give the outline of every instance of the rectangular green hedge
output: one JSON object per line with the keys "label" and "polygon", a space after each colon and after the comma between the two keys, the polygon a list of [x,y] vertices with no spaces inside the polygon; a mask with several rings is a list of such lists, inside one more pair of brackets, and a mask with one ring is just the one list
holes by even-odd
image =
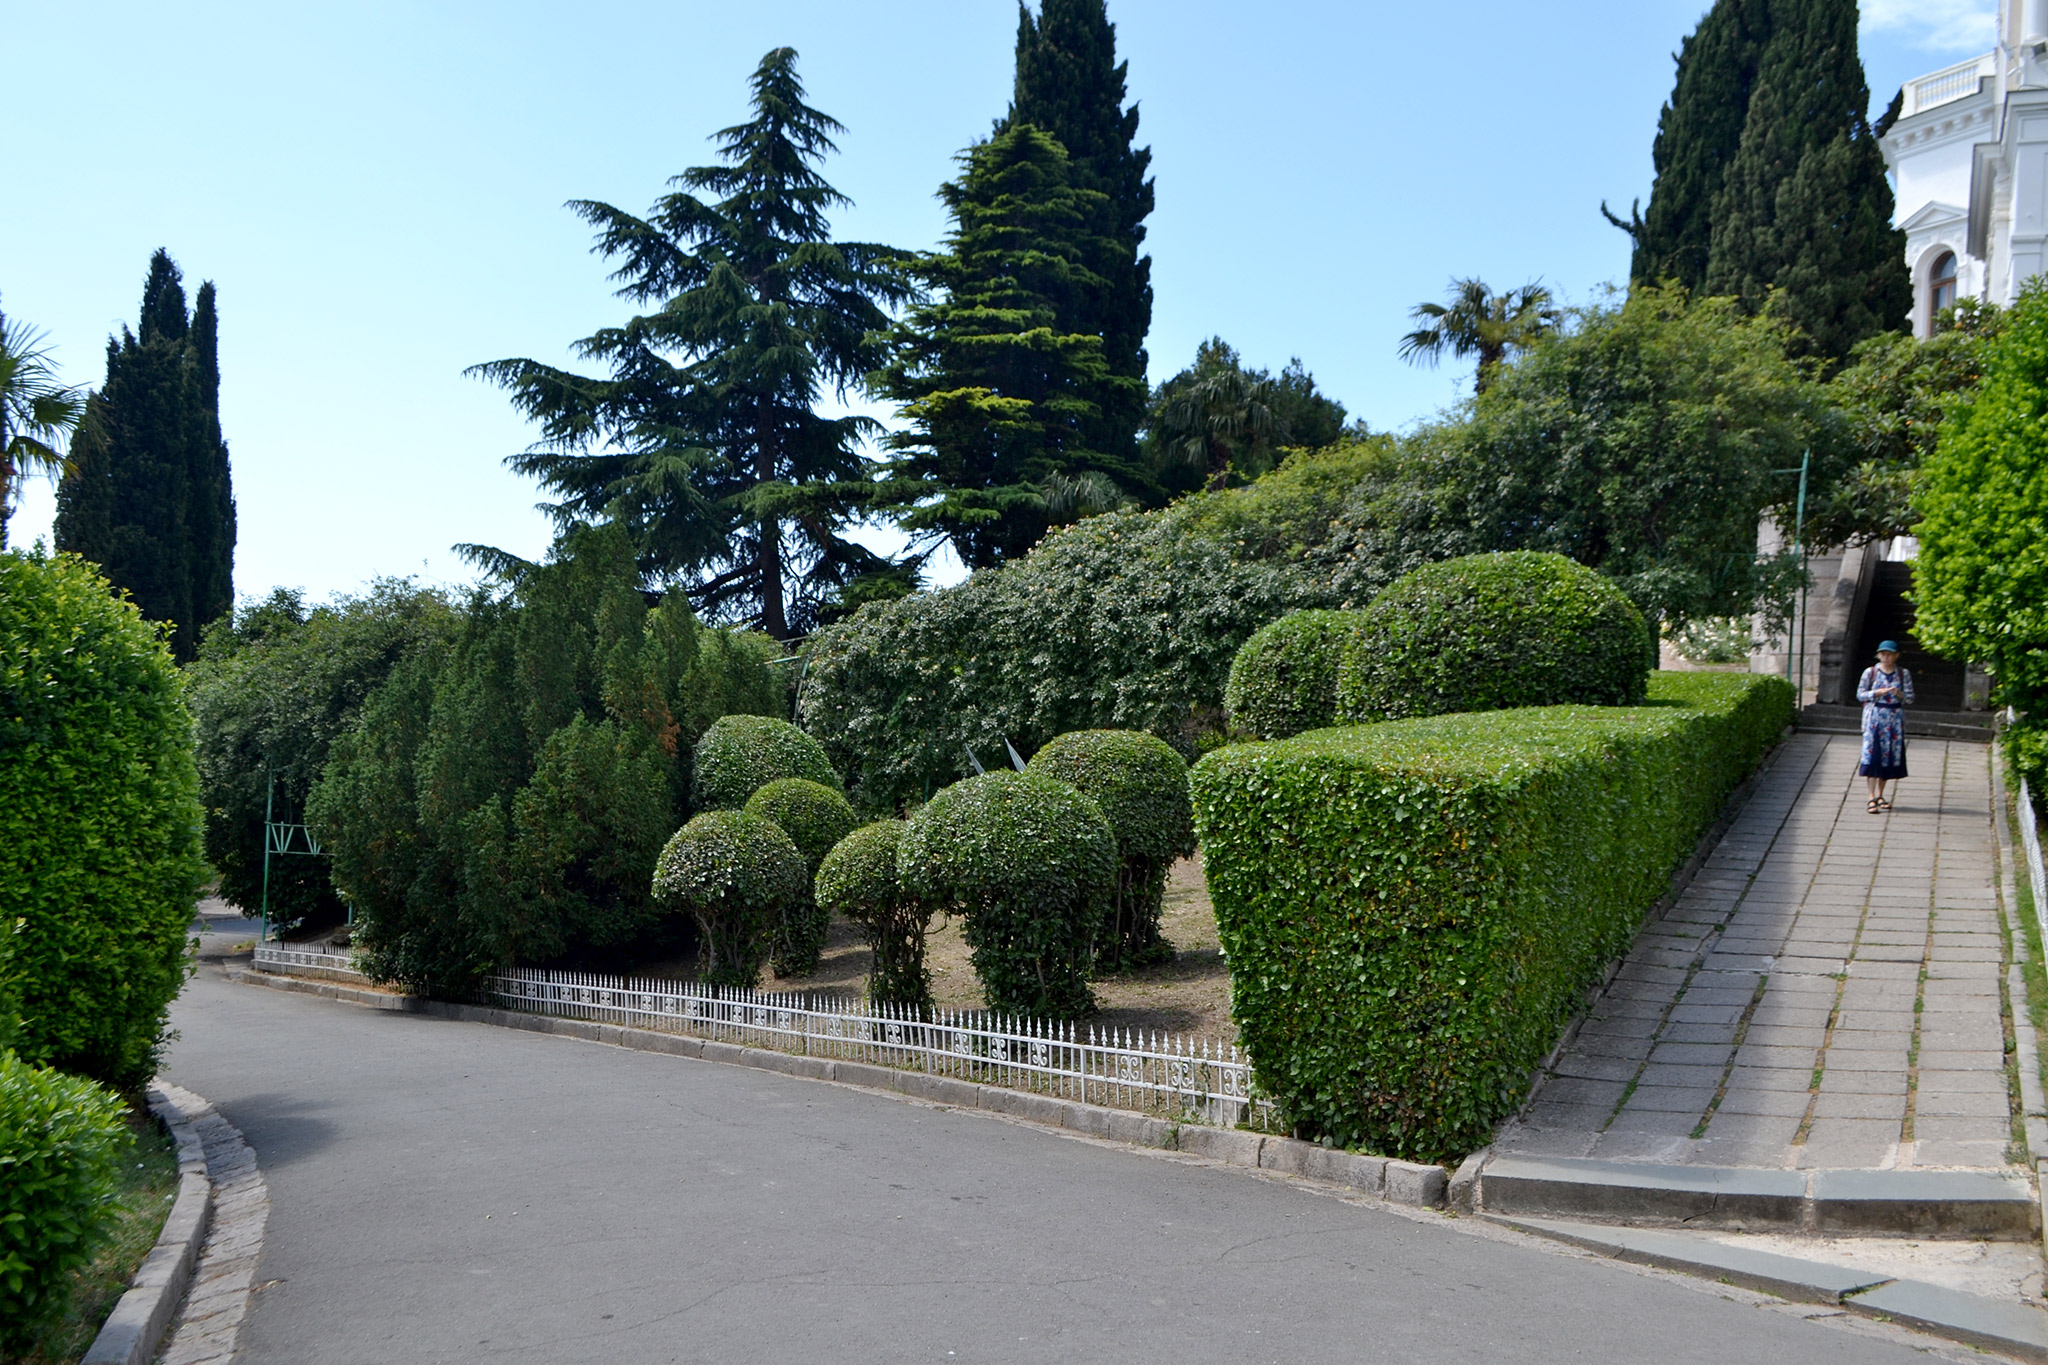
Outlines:
{"label": "rectangular green hedge", "polygon": [[1607,963],[1621,953],[1734,788],[1744,780],[1793,719],[1792,691],[1781,679],[1722,673],[1653,673],[1646,707],[1569,706],[1454,715],[1318,731],[1276,743],[1235,745],[1203,759],[1191,777],[1208,883],[1232,973],[1233,1012],[1260,1078],[1300,1136],[1387,1155],[1436,1160],[1475,1150],[1520,1102],[1530,1077]]}

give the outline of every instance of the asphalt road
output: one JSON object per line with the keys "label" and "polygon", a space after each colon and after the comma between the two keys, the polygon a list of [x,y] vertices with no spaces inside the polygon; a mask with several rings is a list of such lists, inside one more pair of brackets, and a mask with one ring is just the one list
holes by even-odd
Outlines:
{"label": "asphalt road", "polygon": [[176,1005],[168,1078],[212,1100],[255,1148],[272,1201],[259,1293],[239,1359],[248,1362],[817,1362],[821,1361],[1644,1362],[1902,1362],[1927,1358],[1905,1341],[1808,1321],[1787,1310],[1438,1219],[1405,1217],[1258,1176],[1098,1145],[1023,1125],[745,1069],[476,1025],[384,1013],[225,982],[208,966]]}

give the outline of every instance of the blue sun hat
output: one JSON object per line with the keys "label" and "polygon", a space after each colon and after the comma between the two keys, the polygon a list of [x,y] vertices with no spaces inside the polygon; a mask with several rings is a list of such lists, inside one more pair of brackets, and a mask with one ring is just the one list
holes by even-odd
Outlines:
{"label": "blue sun hat", "polygon": [[1896,654],[1901,652],[1900,647],[1896,641],[1890,640],[1883,640],[1877,647],[1877,654],[1889,652]]}

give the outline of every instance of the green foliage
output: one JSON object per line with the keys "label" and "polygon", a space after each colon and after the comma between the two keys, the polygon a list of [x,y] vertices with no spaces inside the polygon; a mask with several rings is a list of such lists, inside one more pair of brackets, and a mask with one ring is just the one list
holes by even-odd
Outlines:
{"label": "green foliage", "polygon": [[1055,738],[1032,757],[1025,771],[1067,784],[1097,804],[1115,836],[1118,859],[1117,882],[1097,944],[1097,972],[1111,972],[1171,959],[1174,949],[1160,934],[1160,915],[1166,876],[1174,861],[1194,853],[1195,842],[1186,763],[1172,748],[1150,734],[1110,730],[1075,731]]}
{"label": "green foliage", "polygon": [[2000,700],[2024,713],[2008,737],[2014,761],[2036,792],[2048,790],[2047,747],[2039,737],[2048,727],[2048,479],[2043,476],[2041,430],[2048,417],[2048,287],[2033,283],[2021,292],[2001,331],[1983,352],[1983,380],[1973,400],[1958,406],[1944,425],[1918,497],[1920,553],[1915,569],[1916,633],[1925,646],[1951,658],[1977,660],[1992,671]]}
{"label": "green foliage", "polygon": [[1462,558],[1424,567],[1396,582],[1371,603],[1344,648],[1337,683],[1337,711],[1352,723],[1459,712],[1571,704],[1621,707],[1641,702],[1652,660],[1652,641],[1639,612],[1611,581],[1560,554],[1513,552]]}
{"label": "green foliage", "polygon": [[[765,783],[749,797],[744,810],[772,821],[790,837],[804,859],[808,887],[826,854],[860,823],[852,808],[838,789],[806,778],[780,778]],[[772,965],[777,976],[807,976],[816,970],[829,928],[829,911],[808,894],[791,904],[777,930]]]}
{"label": "green foliage", "polygon": [[1318,391],[1313,377],[1296,357],[1277,378],[1262,369],[1245,369],[1235,349],[1216,336],[1199,345],[1194,363],[1153,390],[1147,415],[1145,455],[1159,484],[1171,494],[1248,482],[1274,469],[1284,448],[1321,449],[1337,444],[1345,434],[1344,406]]}
{"label": "green foliage", "polygon": [[70,466],[59,486],[55,536],[57,547],[97,562],[115,586],[129,593],[149,620],[171,623],[173,651],[182,663],[196,657],[202,628],[230,610],[236,523],[228,454],[218,423],[218,328],[213,285],[202,285],[194,312],[188,315],[180,273],[165,250],[153,255],[136,335],[124,329],[120,342],[109,341],[106,384],[89,400],[71,449]]}
{"label": "green foliage", "polygon": [[905,1007],[928,1017],[935,1007],[925,963],[926,932],[934,910],[932,904],[906,891],[899,876],[899,850],[907,827],[903,821],[883,820],[860,827],[836,844],[824,858],[814,878],[815,898],[819,905],[861,927],[873,955],[868,990],[871,1001]]}
{"label": "green foliage", "polygon": [[178,674],[163,640],[91,567],[74,556],[0,552],[0,925],[25,920],[13,954],[21,1019],[17,1046],[27,1061],[54,1065],[125,1088],[152,1074],[168,1007],[185,979],[186,938],[203,872],[191,723]]}
{"label": "green foliage", "polygon": [[[325,767],[333,741],[352,721],[366,698],[410,652],[453,635],[458,619],[444,594],[404,580],[379,580],[361,597],[340,597],[309,610],[297,591],[281,589],[214,624],[205,634],[199,659],[185,673],[194,718],[208,861],[219,874],[222,898],[253,913],[263,903],[265,816],[287,824],[301,820],[311,788]],[[344,912],[323,857],[273,856],[268,877],[271,919],[316,928],[339,921]]]}
{"label": "green foliage", "polygon": [[750,80],[753,119],[716,134],[723,164],[686,169],[645,219],[597,201],[571,205],[597,232],[597,250],[620,262],[621,298],[654,309],[578,342],[578,355],[611,366],[605,377],[578,375],[526,358],[474,366],[473,373],[508,390],[521,413],[541,424],[541,441],[507,463],[562,499],[551,508],[564,528],[579,519],[616,518],[633,529],[636,550],[651,578],[686,578],[708,616],[752,622],[778,640],[805,626],[827,593],[881,562],[838,533],[873,490],[858,447],[879,425],[860,415],[825,416],[816,409],[826,389],[844,392],[882,364],[889,307],[911,296],[903,254],[879,245],[834,241],[826,214],[849,203],[815,170],[842,126],[805,102],[792,48],[766,53]]}
{"label": "green foliage", "polygon": [[794,909],[810,899],[810,882],[802,856],[787,834],[770,819],[744,811],[708,811],[693,818],[663,847],[653,878],[653,897],[666,909],[694,916],[700,931],[702,979],[711,984],[752,989],[772,951],[777,929]]}
{"label": "green foliage", "polygon": [[1484,393],[1506,361],[1557,330],[1562,315],[1550,290],[1535,282],[1497,294],[1478,278],[1453,279],[1448,304],[1422,303],[1411,309],[1411,319],[1420,324],[1403,338],[1398,351],[1404,359],[1434,366],[1446,354],[1476,359],[1474,393]]}
{"label": "green foliage", "polygon": [[41,332],[19,321],[11,324],[0,313],[0,550],[6,549],[6,526],[25,477],[30,473],[61,474],[67,460],[55,444],[73,433],[84,412],[85,399],[77,389],[59,383]]}
{"label": "green foliage", "polygon": [[0,1350],[25,1349],[39,1339],[42,1329],[62,1315],[70,1303],[73,1271],[87,1264],[111,1233],[117,1217],[117,1163],[129,1144],[118,1097],[91,1081],[27,1063],[10,1051],[0,1050]]}
{"label": "green foliage", "polygon": [[958,782],[935,795],[910,821],[898,853],[898,870],[904,887],[921,900],[963,917],[964,933],[988,1008],[999,1013],[1055,1018],[1074,1018],[1094,1007],[1088,981],[1106,906],[1116,888],[1118,843],[1098,804],[1068,785],[1038,774],[999,772]]}
{"label": "green foliage", "polygon": [[743,808],[761,786],[782,778],[801,778],[837,789],[841,784],[823,747],[796,726],[773,716],[729,715],[712,724],[697,743],[692,804],[699,810]]}
{"label": "green foliage", "polygon": [[1292,613],[1254,632],[1233,658],[1223,704],[1232,726],[1258,739],[1280,739],[1336,723],[1339,668],[1347,643],[1364,621],[1362,612],[1313,610]]}
{"label": "green foliage", "polygon": [[1202,760],[1191,778],[1209,885],[1232,974],[1233,1013],[1263,1084],[1300,1137],[1421,1160],[1453,1159],[1479,1146],[1522,1099],[1532,1069],[1550,1049],[1606,963],[1621,953],[1724,802],[1791,721],[1792,691],[1779,679],[1727,674],[1657,674],[1644,708],[1554,707],[1446,716],[1320,732],[1277,743],[1232,746]]}

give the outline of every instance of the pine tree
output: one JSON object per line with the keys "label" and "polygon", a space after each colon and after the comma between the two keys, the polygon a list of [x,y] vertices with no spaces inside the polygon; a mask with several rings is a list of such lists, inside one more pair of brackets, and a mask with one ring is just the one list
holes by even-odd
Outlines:
{"label": "pine tree", "polygon": [[1714,198],[1706,290],[1740,297],[1749,309],[1761,308],[1775,289],[1785,316],[1803,335],[1807,353],[1840,362],[1859,339],[1901,327],[1911,303],[1902,234],[1890,226],[1895,202],[1868,118],[1869,92],[1857,48],[1857,0],[1773,0],[1770,36],[1763,50],[1738,149]]}
{"label": "pine tree", "polygon": [[1013,102],[996,132],[1031,123],[1057,139],[1072,159],[1074,186],[1104,195],[1089,230],[1103,254],[1088,264],[1105,287],[1073,300],[1056,325],[1059,333],[1100,335],[1110,379],[1138,383],[1106,385],[1090,396],[1100,415],[1090,443],[1116,460],[1136,460],[1136,436],[1143,419],[1148,358],[1144,347],[1151,319],[1150,257],[1140,254],[1146,231],[1143,225],[1154,206],[1154,184],[1147,178],[1151,149],[1133,146],[1140,120],[1137,106],[1124,107],[1128,64],[1116,62],[1114,26],[1107,19],[1105,0],[1044,0],[1038,17],[1020,3]]}
{"label": "pine tree", "polygon": [[768,52],[751,78],[753,119],[715,135],[723,163],[686,170],[645,219],[596,201],[571,204],[597,231],[599,252],[619,259],[620,297],[655,309],[578,342],[579,355],[611,366],[609,377],[585,376],[521,358],[476,365],[471,372],[508,390],[520,411],[543,424],[541,442],[506,462],[559,496],[551,509],[560,524],[618,519],[632,530],[644,569],[655,578],[688,580],[699,607],[713,617],[751,621],[776,638],[787,638],[832,588],[876,564],[875,557],[838,534],[872,490],[857,444],[878,426],[860,415],[827,418],[815,410],[826,385],[843,393],[883,363],[884,308],[910,296],[903,253],[879,245],[833,241],[826,213],[849,202],[816,172],[842,125],[804,103],[793,49]]}
{"label": "pine tree", "polygon": [[1705,281],[1710,244],[1712,204],[1738,148],[1761,54],[1770,30],[1769,0],[1718,0],[1674,57],[1677,72],[1673,93],[1661,112],[1653,153],[1654,178],[1648,209],[1629,222],[1606,215],[1635,239],[1630,278],[1649,285],[1673,279],[1695,292]]}
{"label": "pine tree", "polygon": [[196,657],[200,630],[231,607],[234,512],[227,453],[219,427],[217,335],[213,285],[202,286],[198,319],[188,313],[180,272],[165,250],[152,257],[136,332],[108,342],[106,383],[89,398],[71,453],[71,468],[59,485],[55,536],[57,545],[99,563],[113,585],[129,593],[147,619],[173,623],[172,648],[182,662]]}
{"label": "pine tree", "polygon": [[1060,330],[1076,301],[1105,287],[1088,265],[1107,254],[1092,233],[1106,196],[1072,186],[1070,157],[1053,137],[1030,124],[1017,124],[961,155],[963,174],[940,190],[954,223],[945,252],[922,260],[918,271],[938,297],[913,311],[895,331],[896,359],[876,377],[876,390],[900,404],[911,426],[887,442],[896,451],[887,503],[911,535],[945,538],[969,568],[993,567],[1030,549],[1056,520],[1119,502],[1150,487],[1138,469],[1090,444],[1101,425],[1100,396],[1142,391],[1137,381],[1109,373],[1100,336]]}

